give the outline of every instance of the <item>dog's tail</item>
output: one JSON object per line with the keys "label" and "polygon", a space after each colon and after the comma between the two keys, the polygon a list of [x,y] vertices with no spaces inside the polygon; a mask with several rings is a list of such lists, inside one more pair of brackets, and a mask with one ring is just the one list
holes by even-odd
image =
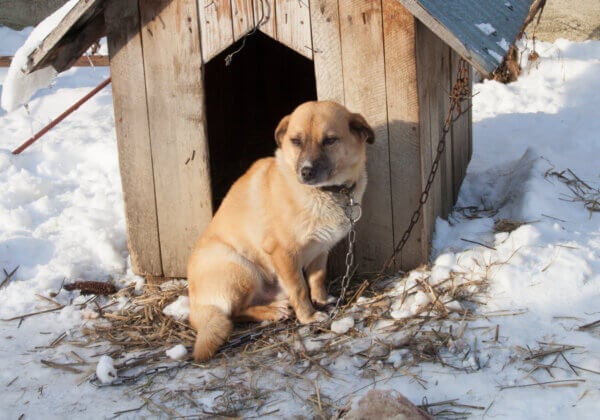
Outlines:
{"label": "dog's tail", "polygon": [[210,305],[200,305],[190,312],[190,322],[197,331],[197,335],[193,353],[195,361],[205,361],[211,358],[216,352],[228,339],[233,329],[233,323],[227,314],[221,309],[216,306]]}

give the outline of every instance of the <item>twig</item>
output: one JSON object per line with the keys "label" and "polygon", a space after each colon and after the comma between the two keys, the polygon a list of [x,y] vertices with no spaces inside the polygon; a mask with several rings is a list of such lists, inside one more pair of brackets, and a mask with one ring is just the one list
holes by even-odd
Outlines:
{"label": "twig", "polygon": [[4,275],[5,273],[5,278],[0,285],[0,289],[6,285],[10,281],[12,277],[20,266],[17,266],[14,270],[9,273],[5,270],[7,269],[3,269]]}
{"label": "twig", "polygon": [[559,221],[566,223],[567,223],[567,221],[556,217],[545,214],[542,213],[541,216],[545,217]]}
{"label": "twig", "polygon": [[592,328],[598,325],[600,325],[600,319],[590,323],[582,325],[577,328],[579,330],[583,330]]}
{"label": "twig", "polygon": [[148,403],[146,402],[145,401],[142,405],[136,408],[129,409],[115,412],[113,413],[113,417],[112,417],[108,420],[112,420],[120,416],[120,415],[136,411],[138,411],[145,407]]}
{"label": "twig", "polygon": [[39,311],[25,314],[17,316],[10,318],[1,319],[1,321],[5,321],[6,322],[16,320],[20,320],[33,316],[42,314],[56,311],[60,310],[64,308],[64,305],[61,305],[61,306],[44,310]]}
{"label": "twig", "polygon": [[476,241],[463,238],[460,238],[461,240],[466,242],[475,244],[480,245],[492,250],[496,250],[497,249],[493,247],[484,243]]}
{"label": "twig", "polygon": [[550,355],[555,354],[574,349],[576,347],[570,346],[565,346],[558,349],[549,350],[543,351],[537,353],[533,353],[529,356],[524,359],[526,360],[530,360],[544,357]]}
{"label": "twig", "polygon": [[44,296],[39,294],[36,294],[34,295],[40,299],[44,300],[58,307],[59,306],[61,306],[62,305],[55,300],[51,298],[47,297]]}
{"label": "twig", "polygon": [[550,385],[559,384],[563,384],[563,386],[570,386],[577,385],[577,383],[582,383],[587,381],[584,379],[573,379],[571,380],[561,380],[541,382],[519,385],[514,385],[500,386],[499,389],[502,390],[514,388],[520,388],[536,386]]}
{"label": "twig", "polygon": [[600,371],[596,371],[589,369],[578,366],[577,365],[573,365],[571,364],[572,367],[576,369],[582,370],[588,372],[600,375]]}
{"label": "twig", "polygon": [[575,370],[573,365],[569,362],[562,352],[560,352],[560,355],[567,364],[572,371],[573,371],[576,376],[579,376],[579,373]]}
{"label": "twig", "polygon": [[72,368],[72,364],[63,364],[42,359],[41,363],[49,367],[50,367],[67,371],[73,373],[82,373],[82,371],[73,367]]}

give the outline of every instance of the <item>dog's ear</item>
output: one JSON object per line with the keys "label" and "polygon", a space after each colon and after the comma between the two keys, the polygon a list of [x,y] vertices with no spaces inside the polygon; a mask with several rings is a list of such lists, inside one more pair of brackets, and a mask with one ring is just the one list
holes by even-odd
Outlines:
{"label": "dog's ear", "polygon": [[362,115],[357,113],[350,114],[349,122],[350,130],[354,132],[358,135],[365,141],[370,144],[374,143],[375,135],[373,130],[366,120]]}
{"label": "dog's ear", "polygon": [[285,134],[287,130],[289,122],[290,116],[286,115],[280,122],[275,130],[274,136],[278,147],[280,148],[283,137]]}

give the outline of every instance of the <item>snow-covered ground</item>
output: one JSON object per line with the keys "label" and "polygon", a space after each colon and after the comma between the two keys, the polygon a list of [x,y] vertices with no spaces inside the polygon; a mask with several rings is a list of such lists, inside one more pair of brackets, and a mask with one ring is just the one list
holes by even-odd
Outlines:
{"label": "snow-covered ground", "polygon": [[[577,328],[600,319],[600,214],[589,211],[554,173],[570,170],[589,185],[588,196],[599,201],[600,184],[600,42],[574,43],[562,40],[552,44],[537,44],[540,58],[531,64],[516,83],[505,85],[490,81],[475,85],[474,111],[474,152],[455,212],[449,221],[438,220],[429,283],[440,282],[457,273],[473,280],[485,280],[489,286],[473,308],[478,317],[455,324],[465,332],[448,348],[463,356],[460,370],[432,363],[411,364],[402,348],[395,349],[365,377],[360,368],[365,360],[343,353],[325,365],[333,377],[311,371],[310,385],[293,385],[295,394],[317,394],[338,407],[374,388],[396,389],[415,403],[457,400],[472,417],[517,418],[597,418],[600,407],[600,328]],[[66,280],[113,280],[119,285],[138,280],[129,271],[110,88],[103,90],[19,157],[9,152],[108,76],[108,68],[77,68],[60,75],[52,88],[37,92],[26,107],[0,114],[0,268],[16,274],[0,291],[0,320],[54,307],[48,300]],[[90,310],[81,310],[84,298],[64,290],[52,298],[65,308],[19,320],[0,321],[0,418],[111,418],[116,412],[146,406],[140,410],[121,414],[122,419],[162,412],[128,387],[96,387],[87,381],[106,348],[82,349],[64,343],[89,321]],[[155,403],[184,415],[207,412],[234,384],[211,390],[202,389],[208,378],[222,377],[224,367],[211,372],[192,366],[171,377],[159,377],[160,389],[176,390],[197,385],[193,394],[197,406],[188,401],[174,406],[157,391],[149,396]],[[244,415],[271,413],[277,417],[316,415],[304,398],[297,397],[284,384],[294,378],[276,373],[277,365],[248,374],[268,391],[266,407],[250,409]],[[428,298],[425,293],[410,295],[400,306],[401,292],[425,274],[414,273],[397,284],[397,297],[389,313],[391,321],[413,314]],[[0,28],[0,55],[11,55],[27,35]],[[339,329],[361,330],[363,337],[344,345],[366,348],[374,338],[360,323],[345,320]],[[503,218],[527,223],[510,232],[494,232],[494,222]],[[77,361],[80,356],[89,364],[72,365],[79,373],[47,365]],[[544,358],[535,356],[538,351],[563,350]],[[8,69],[0,69],[1,84]],[[244,396],[227,394],[228,398],[239,399]]]}

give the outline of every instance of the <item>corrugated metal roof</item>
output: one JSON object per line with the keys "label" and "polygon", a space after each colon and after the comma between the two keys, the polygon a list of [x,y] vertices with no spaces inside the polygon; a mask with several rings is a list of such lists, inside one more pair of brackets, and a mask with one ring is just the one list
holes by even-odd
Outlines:
{"label": "corrugated metal roof", "polygon": [[514,43],[534,0],[398,0],[416,17],[480,71],[487,74],[492,72],[499,66],[509,47]]}

